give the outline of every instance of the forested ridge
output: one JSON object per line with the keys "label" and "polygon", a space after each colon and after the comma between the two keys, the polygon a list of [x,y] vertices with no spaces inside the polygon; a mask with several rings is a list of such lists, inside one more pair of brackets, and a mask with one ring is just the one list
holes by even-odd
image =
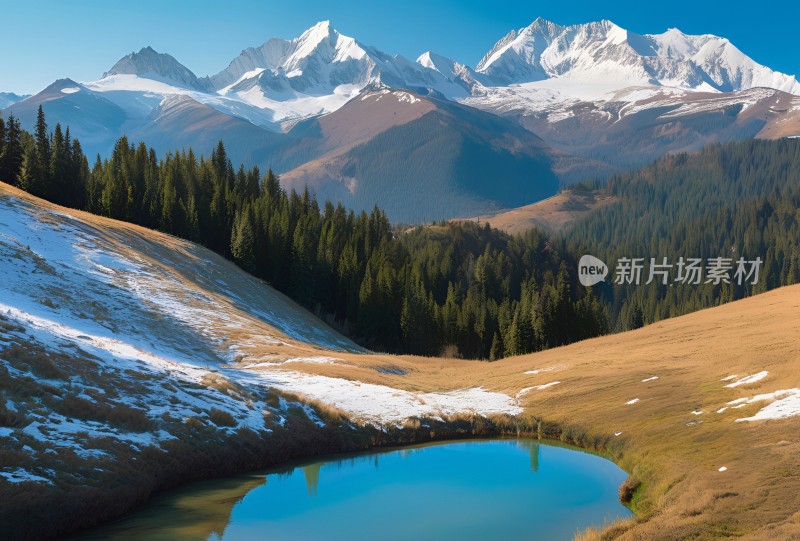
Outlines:
{"label": "forested ridge", "polygon": [[307,192],[285,192],[271,170],[262,175],[258,168],[234,168],[221,141],[208,159],[196,156],[191,149],[158,157],[153,149],[120,137],[110,157],[90,165],[76,140],[58,124],[51,134],[40,107],[34,134],[25,133],[13,117],[0,122],[0,178],[52,202],[156,229],[197,242],[229,258],[254,275],[260,277],[365,346],[381,351],[434,355],[442,354],[488,359],[539,350],[607,332],[606,309],[576,279],[576,261],[557,244],[536,231],[516,238],[478,224],[442,224],[409,228],[394,228],[380,209],[357,214],[329,201],[321,205]]}
{"label": "forested ridge", "polygon": [[[357,213],[326,201],[322,206],[308,193],[285,192],[273,173],[233,166],[221,141],[208,159],[196,156],[191,149],[158,157],[152,148],[120,138],[108,160],[97,158],[91,168],[77,141],[57,125],[51,134],[41,111],[34,134],[25,133],[13,117],[0,122],[0,178],[53,202],[153,228],[204,244],[279,289],[361,344],[379,351],[489,359],[535,351],[614,331],[629,329],[800,281],[800,140],[754,141],[711,146],[697,153],[668,156],[643,169],[613,176],[601,189],[617,198],[616,203],[597,209],[559,236],[549,237],[535,230],[515,237],[474,223],[441,223],[410,228],[393,226],[381,210]],[[759,283],[639,284],[614,284],[614,265],[620,258],[709,258],[762,258]],[[609,265],[611,273],[606,282],[588,289],[577,282],[577,259],[584,254],[596,255]]]}
{"label": "forested ridge", "polygon": [[606,261],[613,275],[615,262],[624,257],[676,261],[680,258],[728,258],[734,261],[740,257],[763,260],[758,283],[703,283],[699,285],[670,282],[666,287],[657,281],[648,285],[606,283],[598,288],[601,297],[609,302],[613,330],[629,329],[800,281],[800,139],[785,139],[776,141],[749,141],[710,146],[697,153],[668,156],[643,169],[609,178],[605,190],[619,199],[616,203],[596,210],[573,226],[563,237],[569,253],[590,253]]}

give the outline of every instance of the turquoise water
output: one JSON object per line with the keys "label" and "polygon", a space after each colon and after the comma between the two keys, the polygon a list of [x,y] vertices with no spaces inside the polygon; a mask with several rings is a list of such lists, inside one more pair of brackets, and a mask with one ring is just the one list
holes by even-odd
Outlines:
{"label": "turquoise water", "polygon": [[628,475],[612,463],[598,456],[562,447],[542,444],[534,440],[488,440],[429,445],[341,458],[329,458],[283,470],[197,485],[158,500],[140,512],[98,532],[96,539],[202,539],[286,541],[446,540],[567,540],[583,528],[631,516],[630,511],[618,502],[617,489]]}

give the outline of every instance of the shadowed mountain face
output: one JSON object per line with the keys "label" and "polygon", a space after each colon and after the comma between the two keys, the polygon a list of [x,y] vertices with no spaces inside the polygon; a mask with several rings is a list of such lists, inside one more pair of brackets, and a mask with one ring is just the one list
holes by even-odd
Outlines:
{"label": "shadowed mountain face", "polygon": [[[220,139],[224,140],[232,163],[254,164],[280,173],[284,187],[301,191],[307,186],[321,198],[340,202],[357,210],[369,210],[377,204],[394,220],[408,223],[483,214],[536,201],[556,193],[560,174],[570,178],[610,168],[552,150],[545,142],[510,120],[439,98],[422,96],[405,91],[380,91],[363,94],[335,112],[295,124],[286,134],[276,133],[234,116],[228,115],[187,95],[173,95],[162,100],[145,119],[133,119],[101,93],[71,81],[62,81],[41,95],[45,115],[76,120],[71,134],[105,151],[113,146],[117,134],[126,133],[131,141],[144,140],[160,153],[191,147],[207,156]],[[24,126],[33,128],[38,104],[32,100],[19,104],[16,110]],[[94,111],[88,118],[114,119],[114,130],[104,129],[80,116],[79,111]]]}
{"label": "shadowed mountain face", "polygon": [[162,154],[182,148],[193,148],[207,155],[217,144],[219,140],[224,140],[229,157],[234,164],[245,163],[263,163],[256,160],[256,156],[267,156],[287,143],[286,137],[254,125],[241,118],[224,114],[187,96],[174,96],[163,101],[151,114],[152,121],[144,122],[132,132],[132,141],[144,140]]}
{"label": "shadowed mountain face", "polygon": [[563,156],[531,133],[504,119],[453,103],[396,91],[368,94],[330,115],[295,128],[289,135],[300,137],[296,147],[307,161],[281,175],[285,187],[300,189],[307,185],[322,197],[340,201],[354,208],[367,210],[376,204],[386,210],[391,219],[406,222],[429,221],[522,205],[554,194],[559,186],[555,171],[564,161]]}
{"label": "shadowed mountain face", "polygon": [[41,104],[47,116],[65,127],[69,127],[72,135],[80,139],[82,145],[89,155],[99,152],[105,154],[112,150],[116,134],[122,134],[125,129],[127,118],[126,112],[117,105],[103,96],[90,91],[84,86],[69,79],[60,79],[36,95],[13,105],[3,111],[4,115],[13,114],[20,122],[23,128],[32,131],[36,122],[38,108]]}

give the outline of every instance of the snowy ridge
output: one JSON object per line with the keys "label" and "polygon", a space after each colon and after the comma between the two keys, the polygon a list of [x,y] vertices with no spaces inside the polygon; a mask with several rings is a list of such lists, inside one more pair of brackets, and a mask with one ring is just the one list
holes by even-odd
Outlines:
{"label": "snowy ridge", "polygon": [[[64,85],[56,95],[52,86],[23,101],[0,95],[0,108],[22,120],[24,128],[32,130],[38,105],[44,105],[50,124],[69,125],[89,154],[108,155],[117,139],[124,134],[189,147],[208,153],[207,126],[218,130],[213,139],[234,140],[232,153],[245,161],[259,155],[259,166],[272,165],[273,134],[286,133],[303,120],[333,113],[354,99],[386,88],[455,102],[513,119],[557,149],[627,168],[640,153],[632,149],[633,157],[626,156],[626,144],[613,149],[597,148],[620,120],[651,110],[658,111],[658,123],[669,124],[693,115],[714,134],[685,128],[681,145],[657,134],[670,130],[647,130],[634,120],[623,126],[632,142],[658,138],[644,162],[671,151],[691,150],[715,140],[798,136],[800,115],[800,86],[795,77],[774,71],[753,61],[726,39],[710,35],[689,36],[674,28],[660,34],[637,35],[607,20],[565,27],[539,18],[527,27],[507,33],[474,68],[429,50],[414,60],[386,53],[337,31],[329,21],[322,21],[293,39],[271,38],[260,46],[246,48],[219,73],[201,79],[172,57],[147,47],[122,58],[97,81]],[[722,127],[713,119],[720,112],[734,119],[735,126]],[[755,120],[759,114],[768,123],[760,134]],[[264,129],[266,149],[255,143]],[[774,98],[781,106],[770,109],[765,100]],[[207,109],[175,98],[189,98]]]}
{"label": "snowy ridge", "polygon": [[275,121],[307,117],[334,111],[367,88],[392,87],[416,87],[431,88],[449,95],[463,95],[465,89],[453,82],[453,78],[399,56],[390,56],[374,48],[363,45],[353,38],[341,34],[332,28],[329,21],[323,21],[310,28],[297,38],[290,40],[272,38],[259,48],[246,49],[223,71],[208,78],[220,95],[234,97],[261,108],[276,110]]}
{"label": "snowy ridge", "polygon": [[778,73],[753,61],[726,39],[711,35],[691,36],[673,28],[659,35],[640,35],[626,30],[607,20],[570,26],[561,26],[539,18],[528,27],[507,34],[481,61],[475,71],[489,76],[501,86],[564,77],[591,83],[612,83],[621,87],[646,84],[694,89],[706,89],[727,92],[739,91],[757,87],[766,87],[800,95],[800,85],[794,77]]}
{"label": "snowy ridge", "polygon": [[[171,57],[146,48],[123,58],[99,81],[85,85],[126,109],[133,100],[146,113],[154,109],[162,98],[183,93],[224,113],[243,118],[261,127],[279,131],[284,123],[331,113],[366,90],[390,87],[434,92],[449,99],[502,114],[508,110],[547,111],[554,123],[572,116],[572,107],[580,101],[629,100],[640,103],[639,110],[652,106],[644,101],[642,92],[686,95],[690,92],[737,92],[758,87],[766,87],[800,95],[800,86],[794,77],[778,73],[754,62],[725,39],[710,35],[692,36],[673,28],[659,35],[639,35],[628,31],[607,20],[565,27],[540,18],[527,27],[509,32],[486,54],[475,69],[428,50],[414,62],[399,56],[392,56],[337,32],[328,21],[321,21],[292,40],[272,38],[259,47],[244,49],[222,72],[200,79]],[[132,100],[124,91],[138,94]],[[555,104],[562,112],[551,110]]]}

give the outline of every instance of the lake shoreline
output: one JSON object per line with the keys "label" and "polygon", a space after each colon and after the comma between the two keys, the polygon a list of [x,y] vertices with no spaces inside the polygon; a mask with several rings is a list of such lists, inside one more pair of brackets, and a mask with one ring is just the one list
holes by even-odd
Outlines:
{"label": "lake shoreline", "polygon": [[[197,483],[160,495],[142,509],[113,522],[83,533],[84,541],[182,541],[223,538],[230,541],[256,539],[323,539],[333,541],[369,541],[373,533],[400,516],[415,516],[414,521],[400,521],[383,534],[387,541],[401,541],[425,530],[427,538],[443,541],[478,541],[488,539],[527,539],[531,522],[537,524],[538,538],[570,540],[577,531],[631,518],[632,512],[618,501],[618,487],[628,474],[604,457],[556,442],[531,438],[492,437],[431,442],[300,460],[270,469]],[[477,496],[482,503],[467,514],[462,512],[474,505]]]}
{"label": "lake shoreline", "polygon": [[[103,524],[112,522],[140,509],[157,496],[198,482],[282,467],[290,467],[293,463],[328,456],[407,447],[411,445],[504,437],[540,439],[568,444],[582,450],[597,453],[618,465],[622,444],[611,437],[588,437],[581,431],[566,429],[534,417],[510,416],[479,417],[462,415],[448,420],[420,419],[409,426],[380,429],[372,426],[331,426],[319,427],[300,418],[290,420],[285,430],[261,435],[248,430],[241,430],[234,436],[207,446],[179,442],[165,451],[171,459],[166,467],[156,461],[165,457],[160,453],[143,462],[140,476],[116,487],[94,487],[82,490],[82,494],[42,494],[34,501],[12,502],[5,511],[8,515],[23,517],[11,531],[11,540],[52,539],[56,538],[79,539],[81,533]],[[27,519],[49,515],[49,521]],[[58,515],[53,515],[54,508],[63,511]]]}

